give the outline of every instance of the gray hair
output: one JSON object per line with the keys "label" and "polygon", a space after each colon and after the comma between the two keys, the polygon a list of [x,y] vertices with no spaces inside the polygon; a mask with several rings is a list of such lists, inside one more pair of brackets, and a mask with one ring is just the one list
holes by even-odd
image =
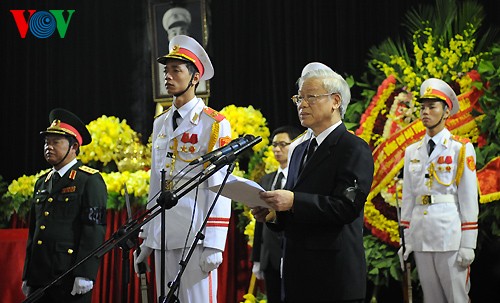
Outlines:
{"label": "gray hair", "polygon": [[317,69],[308,72],[303,76],[298,79],[298,86],[300,91],[303,84],[306,79],[314,78],[318,78],[322,80],[323,87],[329,92],[334,93],[339,93],[341,97],[341,101],[340,112],[342,118],[343,118],[348,105],[350,101],[351,95],[349,86],[343,77],[333,71],[324,69]]}

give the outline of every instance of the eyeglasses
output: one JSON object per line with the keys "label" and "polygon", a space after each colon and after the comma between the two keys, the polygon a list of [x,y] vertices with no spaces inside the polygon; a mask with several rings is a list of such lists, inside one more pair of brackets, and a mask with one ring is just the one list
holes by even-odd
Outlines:
{"label": "eyeglasses", "polygon": [[337,93],[325,93],[327,94],[309,95],[305,96],[295,95],[291,97],[291,99],[296,106],[298,106],[305,100],[309,105],[313,105],[322,97],[329,96],[335,94],[339,94]]}
{"label": "eyeglasses", "polygon": [[278,141],[276,142],[272,142],[272,144],[271,144],[274,148],[279,147],[282,149],[291,144],[291,142]]}

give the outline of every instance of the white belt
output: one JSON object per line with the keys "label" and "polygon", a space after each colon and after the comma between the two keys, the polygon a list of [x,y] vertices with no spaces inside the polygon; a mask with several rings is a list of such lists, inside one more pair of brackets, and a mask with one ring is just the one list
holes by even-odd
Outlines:
{"label": "white belt", "polygon": [[451,194],[444,194],[442,195],[423,195],[416,198],[416,204],[423,205],[435,204],[440,203],[455,203],[457,199],[455,195]]}

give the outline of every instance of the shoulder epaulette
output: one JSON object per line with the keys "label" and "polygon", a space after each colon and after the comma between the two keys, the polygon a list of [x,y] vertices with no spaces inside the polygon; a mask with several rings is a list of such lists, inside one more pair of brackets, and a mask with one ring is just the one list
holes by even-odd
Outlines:
{"label": "shoulder epaulette", "polygon": [[83,165],[79,167],[79,169],[85,172],[90,174],[94,174],[99,172],[99,170]]}
{"label": "shoulder epaulette", "polygon": [[158,114],[154,116],[154,120],[155,119],[169,111],[171,108],[170,106],[169,108]]}
{"label": "shoulder epaulette", "polygon": [[452,135],[451,138],[453,140],[459,142],[463,144],[466,144],[471,142],[468,138],[457,136],[459,135]]}
{"label": "shoulder epaulette", "polygon": [[203,110],[203,112],[218,122],[220,122],[225,119],[225,116],[213,109],[209,107],[205,107]]}

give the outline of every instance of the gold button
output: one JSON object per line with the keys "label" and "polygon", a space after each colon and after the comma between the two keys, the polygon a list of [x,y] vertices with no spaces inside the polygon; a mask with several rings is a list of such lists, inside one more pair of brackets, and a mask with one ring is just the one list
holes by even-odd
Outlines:
{"label": "gold button", "polygon": [[45,211],[44,214],[44,216],[48,216],[50,213],[47,211]]}
{"label": "gold button", "polygon": [[51,196],[48,200],[48,202],[53,202],[53,198]]}
{"label": "gold button", "polygon": [[37,243],[39,245],[41,245],[43,242],[40,240],[38,240]]}
{"label": "gold button", "polygon": [[37,203],[41,201],[40,200],[38,197],[36,201]]}
{"label": "gold button", "polygon": [[73,252],[73,250],[72,249],[68,249],[67,253],[68,251],[68,254],[72,254]]}
{"label": "gold button", "polygon": [[46,226],[45,225],[41,225],[40,228],[41,230],[45,230],[46,228]]}
{"label": "gold button", "polygon": [[424,211],[424,215],[427,215],[428,212],[426,211]]}
{"label": "gold button", "polygon": [[65,198],[65,202],[68,202],[69,200],[69,198]]}

